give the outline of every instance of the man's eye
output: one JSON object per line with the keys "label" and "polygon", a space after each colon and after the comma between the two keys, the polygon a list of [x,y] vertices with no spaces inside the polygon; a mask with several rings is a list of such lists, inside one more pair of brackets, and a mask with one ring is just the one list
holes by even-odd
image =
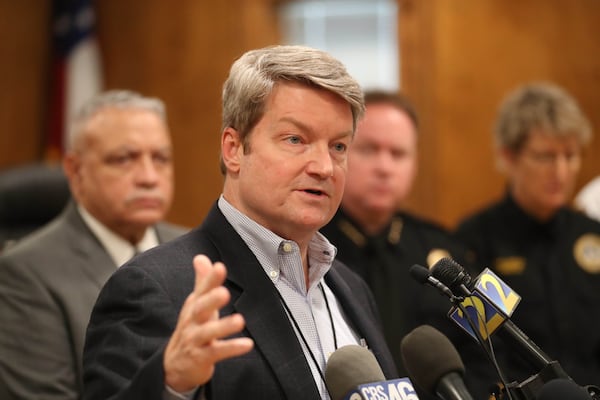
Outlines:
{"label": "man's eye", "polygon": [[130,155],[111,155],[106,158],[106,160],[107,164],[114,165],[124,165],[132,161],[134,156]]}
{"label": "man's eye", "polygon": [[170,155],[166,154],[155,154],[153,157],[154,162],[161,164],[167,164],[171,163],[172,159],[172,158]]}
{"label": "man's eye", "polygon": [[301,143],[301,139],[297,136],[289,136],[287,140],[292,144],[297,144]]}
{"label": "man's eye", "polygon": [[408,158],[409,154],[407,151],[402,150],[398,150],[396,151],[392,151],[391,154],[393,159],[395,160],[399,160],[403,159]]}
{"label": "man's eye", "polygon": [[347,150],[348,146],[346,144],[342,143],[337,143],[334,145],[334,149],[338,152],[345,152]]}

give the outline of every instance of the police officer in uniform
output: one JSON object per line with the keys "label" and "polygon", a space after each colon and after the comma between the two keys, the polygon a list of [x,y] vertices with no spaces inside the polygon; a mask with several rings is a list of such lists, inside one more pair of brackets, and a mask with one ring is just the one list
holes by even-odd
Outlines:
{"label": "police officer in uniform", "polygon": [[[561,88],[548,83],[531,83],[518,88],[508,96],[500,108],[495,133],[500,164],[507,179],[507,191],[502,199],[462,221],[455,234],[470,248],[475,275],[484,268],[488,267],[523,298],[511,318],[550,358],[558,361],[566,372],[580,385],[600,385],[600,224],[569,207],[581,162],[582,148],[592,139],[591,127],[574,99]],[[538,372],[498,340],[494,341],[496,356],[508,380],[520,382]],[[481,379],[474,394],[481,397],[497,376],[481,353],[476,354],[460,349],[468,370],[487,371],[490,380]]]}
{"label": "police officer in uniform", "polygon": [[430,266],[443,257],[462,259],[461,247],[455,243],[448,232],[439,225],[399,210],[399,206],[409,195],[417,171],[418,120],[413,107],[406,97],[398,94],[379,91],[365,92],[366,113],[359,125],[349,152],[347,180],[341,207],[330,223],[320,231],[338,248],[337,257],[361,275],[372,288],[380,311],[388,344],[393,353],[401,376],[408,375],[402,364],[400,352],[400,343],[405,334],[420,324],[434,322],[423,319],[424,309],[428,310],[427,315],[446,320],[446,313],[450,307],[448,300],[431,288],[426,288],[411,278],[408,271],[413,264]]}

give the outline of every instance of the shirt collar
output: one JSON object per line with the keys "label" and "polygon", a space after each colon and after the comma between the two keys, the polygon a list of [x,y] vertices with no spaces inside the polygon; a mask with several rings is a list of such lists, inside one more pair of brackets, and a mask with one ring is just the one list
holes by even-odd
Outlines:
{"label": "shirt collar", "polygon": [[518,225],[510,227],[515,231],[526,236],[531,235],[543,235],[553,237],[560,235],[566,220],[566,216],[568,212],[566,207],[559,208],[553,216],[547,221],[541,222],[525,211],[515,200],[511,193],[508,190],[502,204],[509,218],[503,222],[507,224]]}
{"label": "shirt collar", "polygon": [[117,266],[120,266],[130,259],[137,252],[141,252],[149,249],[159,244],[157,234],[153,228],[147,228],[145,233],[141,240],[137,243],[135,247],[129,242],[109,229],[92,215],[82,206],[78,205],[78,210],[86,224],[97,238],[113,260]]}
{"label": "shirt collar", "polygon": [[[295,242],[282,238],[250,218],[238,210],[221,195],[218,201],[218,206],[225,217],[234,229],[238,233],[254,254],[266,273],[274,283],[278,280],[282,273],[296,286],[305,290],[304,277],[301,266],[287,271],[283,264],[290,265],[288,261],[290,256],[299,260],[300,254],[298,246]],[[314,287],[330,268],[335,258],[337,250],[320,232],[316,232],[308,245],[309,273],[309,288]]]}

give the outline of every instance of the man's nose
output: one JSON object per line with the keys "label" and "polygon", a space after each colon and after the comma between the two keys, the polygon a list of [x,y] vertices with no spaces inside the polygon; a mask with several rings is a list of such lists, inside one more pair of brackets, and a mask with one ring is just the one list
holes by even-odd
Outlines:
{"label": "man's nose", "polygon": [[140,158],[138,167],[136,173],[136,177],[139,182],[146,184],[155,184],[158,180],[159,174],[157,168],[151,155],[145,155]]}
{"label": "man's nose", "polygon": [[313,147],[310,152],[310,159],[307,168],[309,173],[318,175],[321,177],[326,178],[332,176],[334,168],[333,165],[334,163],[330,151],[329,146],[322,145],[318,145]]}

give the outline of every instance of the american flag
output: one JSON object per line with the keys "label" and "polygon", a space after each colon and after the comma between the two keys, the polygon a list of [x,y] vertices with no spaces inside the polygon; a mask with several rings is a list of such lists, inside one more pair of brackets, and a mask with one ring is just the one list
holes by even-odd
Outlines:
{"label": "american flag", "polygon": [[67,128],[69,120],[83,103],[102,89],[102,75],[100,55],[95,33],[95,16],[92,0],[53,0],[52,24],[53,46],[50,101],[49,106],[49,124],[46,145],[46,159],[51,161],[59,159],[63,151],[67,133]]}

